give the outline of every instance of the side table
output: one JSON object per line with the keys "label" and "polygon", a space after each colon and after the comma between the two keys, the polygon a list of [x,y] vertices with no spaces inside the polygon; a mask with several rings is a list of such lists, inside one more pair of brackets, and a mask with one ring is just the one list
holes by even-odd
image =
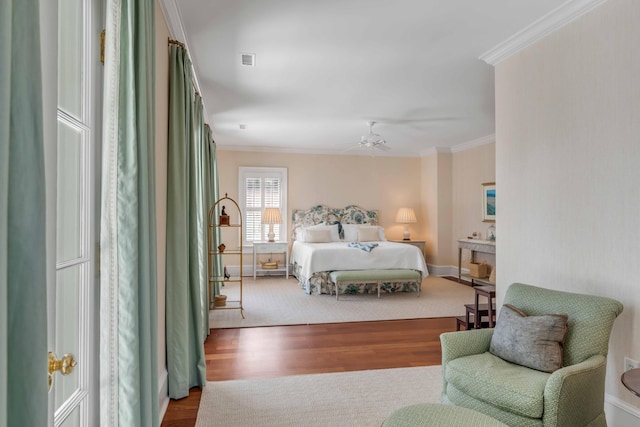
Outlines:
{"label": "side table", "polygon": [[423,255],[423,258],[426,254],[426,241],[424,240],[392,240],[392,242],[399,243],[403,243],[412,245],[418,247],[421,251]]}
{"label": "side table", "polygon": [[623,373],[621,377],[621,381],[626,388],[636,395],[640,397],[640,368],[634,368],[636,369],[631,369]]}
{"label": "side table", "polygon": [[[266,242],[253,242],[253,276],[255,281],[257,272],[283,272],[288,280],[288,270],[289,259],[288,242],[284,241],[276,242]],[[285,258],[284,266],[281,268],[272,268],[266,269],[257,267],[260,265],[257,254],[273,254],[275,253],[283,253]]]}

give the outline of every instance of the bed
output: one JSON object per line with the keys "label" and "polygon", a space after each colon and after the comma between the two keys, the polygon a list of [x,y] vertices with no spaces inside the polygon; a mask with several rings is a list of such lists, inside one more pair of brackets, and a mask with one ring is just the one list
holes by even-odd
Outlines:
{"label": "bed", "polygon": [[[331,271],[384,269],[413,270],[420,272],[420,281],[391,281],[381,285],[381,292],[419,292],[422,279],[428,276],[428,272],[424,257],[420,249],[412,245],[387,241],[384,235],[384,230],[378,224],[378,212],[374,210],[366,210],[354,205],[339,209],[318,205],[306,210],[294,210],[292,216],[292,246],[290,259],[293,275],[297,278],[302,289],[308,294],[332,294],[334,289],[330,276]],[[377,283],[364,283],[350,286],[347,293],[377,293]]]}

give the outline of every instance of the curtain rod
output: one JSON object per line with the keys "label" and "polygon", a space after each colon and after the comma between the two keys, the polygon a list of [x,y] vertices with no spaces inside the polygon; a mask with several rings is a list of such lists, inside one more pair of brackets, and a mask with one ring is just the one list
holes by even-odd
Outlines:
{"label": "curtain rod", "polygon": [[175,40],[169,38],[168,40],[168,44],[174,44],[186,49],[186,48],[185,44],[179,41]]}

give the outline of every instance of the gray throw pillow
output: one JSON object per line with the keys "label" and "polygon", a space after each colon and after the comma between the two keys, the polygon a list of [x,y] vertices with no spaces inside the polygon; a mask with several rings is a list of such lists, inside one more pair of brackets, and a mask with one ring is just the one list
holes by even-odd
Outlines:
{"label": "gray throw pillow", "polygon": [[504,360],[544,372],[552,372],[562,367],[562,359],[563,345],[567,329],[568,316],[564,314],[553,314],[528,316],[514,306],[505,304],[502,308],[494,330],[490,346],[490,352]]}

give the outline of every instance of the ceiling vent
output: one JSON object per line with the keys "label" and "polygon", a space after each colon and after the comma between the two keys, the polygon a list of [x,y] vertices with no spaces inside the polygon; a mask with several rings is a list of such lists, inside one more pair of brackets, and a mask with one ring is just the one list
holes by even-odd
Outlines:
{"label": "ceiling vent", "polygon": [[241,56],[241,65],[244,66],[248,66],[252,67],[255,66],[255,54],[247,53],[242,53]]}

